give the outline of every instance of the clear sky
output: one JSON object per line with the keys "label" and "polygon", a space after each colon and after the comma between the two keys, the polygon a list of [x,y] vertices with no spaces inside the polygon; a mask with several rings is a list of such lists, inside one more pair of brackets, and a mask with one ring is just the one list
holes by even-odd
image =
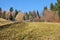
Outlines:
{"label": "clear sky", "polygon": [[51,1],[53,4],[57,1],[55,0],[0,0],[0,6],[2,9],[7,11],[7,9],[8,11],[10,7],[13,7],[14,9],[21,10],[24,12],[26,12],[34,10],[38,10],[40,13],[43,9],[45,5],[46,6],[49,8]]}

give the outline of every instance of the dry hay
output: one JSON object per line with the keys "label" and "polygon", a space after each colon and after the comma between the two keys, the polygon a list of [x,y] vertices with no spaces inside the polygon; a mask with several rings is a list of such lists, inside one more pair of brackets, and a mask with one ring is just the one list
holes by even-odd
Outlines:
{"label": "dry hay", "polygon": [[16,17],[15,20],[19,22],[23,21],[24,19],[24,14],[21,12],[19,12]]}

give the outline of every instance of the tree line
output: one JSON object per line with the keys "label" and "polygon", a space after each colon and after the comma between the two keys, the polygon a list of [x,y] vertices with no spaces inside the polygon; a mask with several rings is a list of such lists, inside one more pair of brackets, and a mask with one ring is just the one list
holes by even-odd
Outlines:
{"label": "tree line", "polygon": [[[35,10],[31,12],[30,10],[28,14],[28,12],[23,13],[25,14],[24,20],[29,20],[29,16],[32,16],[32,19],[38,16],[39,17],[40,17],[38,9],[36,12]],[[20,11],[16,10],[14,11],[13,7],[10,7],[9,12],[10,16],[9,14],[9,20],[14,20],[19,12],[22,12],[19,10]],[[2,8],[0,8],[0,18],[2,18],[6,19],[5,16],[7,15],[5,15],[7,11],[3,11],[2,13]],[[11,15],[14,13],[16,15]],[[8,19],[7,18],[7,20],[8,20]]]}
{"label": "tree line", "polygon": [[[57,12],[57,13],[60,19],[60,0],[57,0],[57,3],[53,4],[52,2],[50,5],[50,10]],[[47,10],[48,9],[46,5],[44,8],[44,10]]]}
{"label": "tree line", "polygon": [[[5,15],[7,11],[2,11],[2,8],[0,8],[0,18],[4,18],[5,20],[5,16],[7,15]],[[9,19],[12,20],[13,20],[13,15],[11,13],[12,12],[14,11],[13,7],[10,7],[9,11],[10,11],[10,14]],[[18,10],[16,8],[14,18],[15,18],[18,13]],[[8,19],[7,18],[7,20],[8,20]]]}
{"label": "tree line", "polygon": [[[31,20],[34,20],[35,19],[36,20],[36,19],[40,21],[38,18],[41,18],[39,11],[37,10],[37,11],[33,11],[33,12],[29,11],[29,13],[28,12],[25,12],[25,17],[24,17],[24,20],[29,20],[31,15]],[[59,18],[60,18],[60,0],[57,0],[57,2],[55,4],[52,3],[50,4],[50,9],[47,8],[47,6],[44,7],[44,12],[45,10],[51,10],[51,11],[54,11],[57,12]],[[13,9],[13,7],[10,7],[9,11],[10,11],[9,20],[14,20],[15,17],[17,16],[18,12],[22,12],[17,10],[17,9],[15,10]],[[2,17],[2,18],[5,18],[6,11],[4,11],[2,12],[2,8],[0,8],[0,19]],[[15,15],[13,16],[12,13],[14,11],[15,12]],[[1,14],[3,14],[1,15]],[[39,17],[37,18],[37,17]],[[8,19],[7,20],[8,20]]]}

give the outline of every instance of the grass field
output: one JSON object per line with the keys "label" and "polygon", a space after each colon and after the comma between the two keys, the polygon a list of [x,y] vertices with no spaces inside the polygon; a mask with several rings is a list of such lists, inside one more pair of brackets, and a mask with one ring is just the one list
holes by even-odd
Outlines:
{"label": "grass field", "polygon": [[0,29],[0,40],[60,40],[60,23],[54,23],[40,22],[24,22],[22,23],[18,23],[10,25],[4,26],[4,27]]}

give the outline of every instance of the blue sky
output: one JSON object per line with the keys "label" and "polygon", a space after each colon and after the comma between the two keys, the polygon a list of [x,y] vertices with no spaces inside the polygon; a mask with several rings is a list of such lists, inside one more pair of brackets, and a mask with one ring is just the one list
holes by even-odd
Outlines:
{"label": "blue sky", "polygon": [[38,10],[39,12],[43,12],[42,11],[45,5],[46,6],[49,8],[51,1],[53,4],[57,1],[55,0],[0,0],[0,7],[4,10],[8,11],[10,7],[13,7],[15,9],[20,10],[24,12],[26,12],[34,10]]}

